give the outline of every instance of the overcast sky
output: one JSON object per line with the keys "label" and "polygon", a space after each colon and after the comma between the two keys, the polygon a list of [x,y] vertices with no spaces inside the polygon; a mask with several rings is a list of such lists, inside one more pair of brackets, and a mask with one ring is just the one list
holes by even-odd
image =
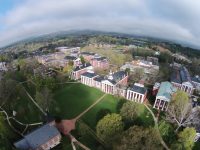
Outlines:
{"label": "overcast sky", "polygon": [[0,46],[4,46],[13,42],[30,37],[59,31],[76,30],[85,30],[83,29],[106,31],[127,33],[168,39],[174,41],[184,42],[192,45],[200,47],[200,0],[0,0]]}

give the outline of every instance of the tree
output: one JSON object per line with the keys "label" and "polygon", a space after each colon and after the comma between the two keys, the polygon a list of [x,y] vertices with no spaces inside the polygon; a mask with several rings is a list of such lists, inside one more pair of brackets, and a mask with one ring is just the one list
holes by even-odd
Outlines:
{"label": "tree", "polygon": [[97,123],[96,129],[97,135],[98,137],[107,143],[111,143],[111,140],[112,142],[114,136],[116,136],[116,135],[121,133],[123,130],[124,124],[123,124],[121,116],[117,114],[109,114],[107,115]]}
{"label": "tree", "polygon": [[46,88],[43,88],[40,92],[38,91],[36,92],[35,99],[36,101],[43,110],[48,111],[49,111],[50,107],[51,106],[52,106],[54,102],[53,99],[53,95],[52,95],[50,90],[49,89],[45,87]]}
{"label": "tree", "polygon": [[172,146],[173,149],[183,150],[181,149],[188,150],[192,150],[192,149],[194,145],[194,141],[196,134],[196,132],[194,128],[187,128],[189,127],[186,128],[178,134],[178,141],[174,144]]}
{"label": "tree", "polygon": [[130,74],[130,68],[126,68],[125,71],[129,76]]}
{"label": "tree", "polygon": [[47,87],[48,89],[53,90],[57,87],[56,83],[56,79],[52,77],[46,77],[38,76],[34,76],[33,79],[34,84],[35,82],[36,88],[37,90],[41,90],[43,87]]}
{"label": "tree", "polygon": [[130,74],[129,78],[129,82],[137,82],[143,78],[144,74],[144,69],[142,68],[135,68],[134,72],[131,74]]}
{"label": "tree", "polygon": [[188,94],[182,91],[177,91],[173,97],[169,105],[166,115],[166,120],[172,123],[177,125],[176,132],[177,132],[180,127],[184,126],[188,126],[192,124],[198,124],[200,119],[200,118],[194,116],[196,112],[193,112],[192,110],[192,106],[189,100]]}
{"label": "tree", "polygon": [[0,150],[5,150],[9,149],[8,132],[9,132],[7,128],[4,120],[2,115],[0,113]]}
{"label": "tree", "polygon": [[3,106],[6,102],[13,100],[15,98],[16,98],[18,92],[17,91],[19,87],[18,87],[16,82],[13,80],[7,79],[9,80],[4,79],[2,80],[0,80],[0,106]]}
{"label": "tree", "polygon": [[129,101],[125,103],[124,103],[120,111],[120,114],[124,120],[131,121],[132,121],[138,117],[138,116],[144,112],[144,108],[142,108],[142,106],[134,102],[129,102]]}
{"label": "tree", "polygon": [[158,150],[162,149],[162,146],[160,144],[159,138],[157,134],[157,133],[154,128],[147,128],[136,126],[132,126],[134,127],[131,127],[127,130],[122,133],[113,143],[113,149],[118,150],[147,150],[145,149],[154,150]]}
{"label": "tree", "polygon": [[83,64],[87,63],[86,62],[83,56],[80,56],[81,63]]}
{"label": "tree", "polygon": [[111,111],[108,109],[100,109],[97,114],[96,117],[97,122],[102,119],[102,118],[108,114],[111,114]]}
{"label": "tree", "polygon": [[88,125],[84,125],[86,124],[82,122],[78,122],[77,130],[80,135],[82,136],[86,136],[90,134],[90,132],[87,126]]}
{"label": "tree", "polygon": [[68,74],[68,76],[71,72],[73,68],[73,64],[74,66],[73,61],[69,61],[67,65],[63,68],[63,72]]}
{"label": "tree", "polygon": [[175,134],[172,126],[170,126],[172,125],[163,120],[162,119],[159,123],[159,125],[158,125],[160,133],[164,141],[170,144],[175,140]]}

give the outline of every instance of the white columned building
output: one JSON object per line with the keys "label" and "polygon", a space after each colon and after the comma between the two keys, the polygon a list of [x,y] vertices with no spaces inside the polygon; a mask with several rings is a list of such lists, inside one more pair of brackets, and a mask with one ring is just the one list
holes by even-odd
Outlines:
{"label": "white columned building", "polygon": [[158,91],[158,92],[156,96],[156,100],[155,100],[153,108],[160,109],[158,110],[166,111],[168,109],[168,105],[171,100],[172,96],[176,91],[177,89],[169,82],[162,82]]}
{"label": "white columned building", "polygon": [[144,85],[137,83],[134,84],[134,85],[127,90],[127,94],[126,99],[130,100],[135,102],[142,103],[145,101],[147,93],[147,90],[144,86]]}

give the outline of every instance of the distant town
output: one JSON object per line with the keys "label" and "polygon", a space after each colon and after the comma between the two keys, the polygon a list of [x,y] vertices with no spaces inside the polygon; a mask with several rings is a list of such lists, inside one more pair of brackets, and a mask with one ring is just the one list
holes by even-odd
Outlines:
{"label": "distant town", "polygon": [[[184,50],[166,42],[151,41],[144,39],[127,38],[104,35],[94,36],[91,37],[69,38],[51,41],[51,44],[46,44],[50,41],[21,45],[17,48],[13,46],[6,48],[1,52],[0,63],[0,120],[5,125],[5,134],[7,131],[9,141],[6,148],[9,149],[35,150],[62,149],[83,149],[87,150],[92,149],[111,149],[118,150],[135,149],[196,149],[200,148],[200,52],[194,50],[189,54]],[[40,44],[40,47],[24,50],[34,44]],[[17,50],[21,46],[22,50]],[[45,45],[41,46],[43,42]]]}

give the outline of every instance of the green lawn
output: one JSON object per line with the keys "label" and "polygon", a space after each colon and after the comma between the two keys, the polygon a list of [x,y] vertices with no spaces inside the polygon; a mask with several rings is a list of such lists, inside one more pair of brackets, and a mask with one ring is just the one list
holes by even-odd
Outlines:
{"label": "green lawn", "polygon": [[96,123],[96,116],[98,112],[102,109],[108,109],[113,113],[115,113],[117,110],[117,105],[119,101],[119,99],[111,95],[107,95],[105,98],[96,105],[82,117],[83,121],[89,125],[92,129],[95,129],[97,121]]}
{"label": "green lawn", "polygon": [[88,87],[84,85],[80,84],[67,84],[67,85],[56,92],[54,98],[56,102],[56,106],[53,107],[53,113],[65,119],[70,119],[75,117],[78,115],[92,104],[96,101],[95,100],[102,96],[103,94],[102,92],[96,89]]}

